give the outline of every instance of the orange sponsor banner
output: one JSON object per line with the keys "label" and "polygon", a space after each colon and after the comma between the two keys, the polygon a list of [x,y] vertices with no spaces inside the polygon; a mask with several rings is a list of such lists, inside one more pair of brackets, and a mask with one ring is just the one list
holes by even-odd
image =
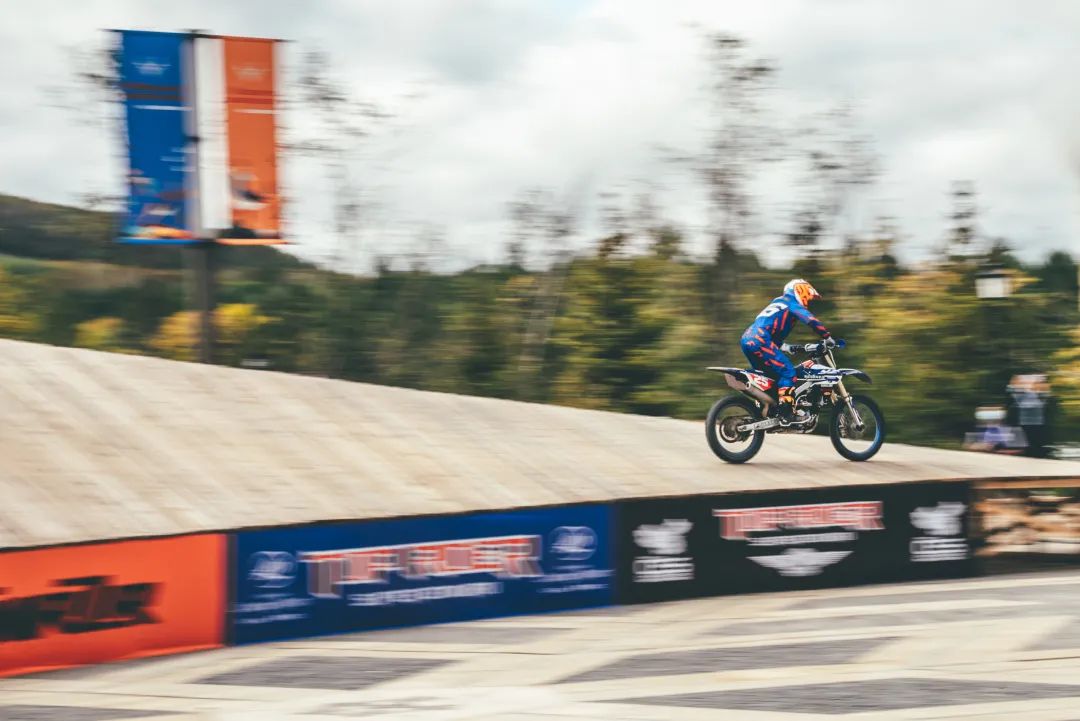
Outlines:
{"label": "orange sponsor banner", "polygon": [[225,97],[229,191],[233,226],[220,240],[224,243],[252,244],[281,242],[280,213],[280,199],[278,187],[275,78],[275,40],[254,38],[226,37],[222,39],[224,47]]}
{"label": "orange sponsor banner", "polygon": [[0,553],[0,676],[86,664],[223,646],[226,570],[226,538],[222,533],[161,539],[149,539]]}

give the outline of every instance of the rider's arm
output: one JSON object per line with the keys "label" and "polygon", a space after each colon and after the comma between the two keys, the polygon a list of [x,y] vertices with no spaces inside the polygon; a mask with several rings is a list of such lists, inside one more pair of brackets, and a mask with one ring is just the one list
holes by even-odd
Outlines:
{"label": "rider's arm", "polygon": [[818,335],[823,338],[828,338],[831,334],[821,321],[816,318],[808,309],[796,303],[791,303],[790,308],[791,312],[801,321],[806,324]]}

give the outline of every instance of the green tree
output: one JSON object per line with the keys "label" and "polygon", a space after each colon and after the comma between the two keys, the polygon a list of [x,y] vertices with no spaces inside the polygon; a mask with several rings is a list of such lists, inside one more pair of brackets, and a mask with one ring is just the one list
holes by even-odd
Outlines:
{"label": "green tree", "polygon": [[32,290],[34,283],[33,277],[14,274],[0,267],[0,336],[19,339],[32,339],[41,326],[40,317],[40,308],[35,307]]}
{"label": "green tree", "polygon": [[649,310],[655,290],[648,277],[634,260],[610,257],[602,247],[600,256],[575,262],[569,278],[566,307],[556,320],[553,335],[553,345],[558,354],[558,371],[554,387],[554,400],[572,405],[644,413],[661,413],[669,410],[657,404],[640,391],[656,384],[661,371],[649,361],[649,350],[662,339],[665,329],[664,319]]}
{"label": "green tree", "polygon": [[1075,328],[1070,335],[1070,343],[1062,346],[1054,355],[1053,359],[1056,370],[1051,377],[1053,392],[1058,399],[1061,412],[1062,427],[1057,434],[1060,438],[1076,440],[1080,438],[1080,328]]}
{"label": "green tree", "polygon": [[159,355],[175,360],[191,361],[195,359],[198,340],[198,326],[199,318],[197,313],[192,311],[180,311],[163,319],[156,333],[148,340],[148,346]]}
{"label": "green tree", "polygon": [[[245,358],[264,355],[265,343],[261,343],[259,331],[273,322],[272,318],[261,313],[255,304],[223,304],[215,310],[214,321],[219,354],[224,363],[238,364]],[[176,360],[193,361],[197,354],[199,318],[198,313],[191,311],[181,311],[164,318],[156,332],[148,341],[148,346],[159,355]]]}
{"label": "green tree", "polygon": [[1072,309],[1077,309],[1078,283],[1078,265],[1069,254],[1061,251],[1050,254],[1044,263],[1032,269],[1032,273],[1038,278],[1040,290],[1059,296]]}
{"label": "green tree", "polygon": [[105,351],[118,351],[125,350],[124,337],[124,323],[122,319],[115,317],[101,317],[79,323],[76,328],[74,345],[80,347]]}
{"label": "green tree", "polygon": [[215,311],[214,319],[217,338],[217,350],[223,363],[239,366],[246,359],[266,357],[268,348],[267,338],[262,331],[274,322],[274,319],[261,313],[257,305],[249,303],[235,303],[220,306]]}

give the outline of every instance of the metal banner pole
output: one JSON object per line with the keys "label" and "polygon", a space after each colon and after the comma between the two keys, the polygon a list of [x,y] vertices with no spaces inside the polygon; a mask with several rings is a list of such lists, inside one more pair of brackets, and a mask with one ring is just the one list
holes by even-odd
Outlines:
{"label": "metal banner pole", "polygon": [[198,342],[198,362],[209,364],[213,363],[215,337],[214,328],[214,314],[216,302],[214,249],[217,243],[203,223],[202,204],[203,200],[199,180],[200,143],[197,92],[197,65],[195,44],[205,31],[189,30],[185,91],[187,98],[190,146],[192,158],[189,182],[192,214],[191,228],[197,228],[202,241],[193,247],[197,310],[199,317]]}
{"label": "metal banner pole", "polygon": [[210,364],[214,362],[215,331],[214,322],[214,313],[216,304],[215,261],[215,241],[208,239],[193,247],[192,251],[196,256],[195,266],[197,303],[199,315],[199,349],[198,362]]}

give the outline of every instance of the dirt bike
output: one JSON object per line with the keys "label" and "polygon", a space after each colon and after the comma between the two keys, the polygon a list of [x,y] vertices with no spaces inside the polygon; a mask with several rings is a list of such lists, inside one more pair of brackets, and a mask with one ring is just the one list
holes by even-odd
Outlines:
{"label": "dirt bike", "polygon": [[743,463],[754,457],[761,448],[766,433],[811,433],[817,428],[821,414],[830,408],[829,431],[833,446],[841,456],[852,461],[867,461],[879,451],[885,439],[885,422],[881,410],[869,396],[849,393],[842,382],[850,376],[870,384],[871,380],[865,372],[856,369],[838,368],[832,350],[845,347],[843,341],[827,340],[803,345],[782,345],[780,350],[791,355],[805,352],[810,358],[797,366],[798,375],[793,388],[794,412],[790,420],[781,418],[774,380],[756,370],[726,367],[708,367],[709,371],[723,372],[727,385],[740,392],[717,401],[709,411],[706,422],[706,434],[710,448],[719,458],[731,463]]}

